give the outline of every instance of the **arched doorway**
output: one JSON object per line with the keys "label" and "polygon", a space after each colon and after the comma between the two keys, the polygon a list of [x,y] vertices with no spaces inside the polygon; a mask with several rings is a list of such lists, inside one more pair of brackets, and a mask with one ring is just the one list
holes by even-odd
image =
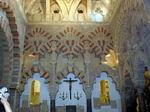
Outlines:
{"label": "arched doorway", "polygon": [[113,83],[113,81],[111,77],[110,78],[106,72],[101,72],[99,77],[97,77],[93,86],[92,95],[92,111],[95,112],[121,112],[121,98],[119,93],[116,89],[115,83]]}
{"label": "arched doorway", "polygon": [[20,108],[21,112],[25,112],[29,111],[36,112],[50,112],[50,97],[49,92],[50,94],[49,88],[47,84],[45,84],[45,79],[40,77],[42,75],[39,73],[34,73],[32,78],[28,79],[26,83],[25,88],[21,96],[20,103]]}
{"label": "arched doorway", "polygon": [[67,112],[84,112],[88,111],[86,109],[86,96],[83,90],[83,86],[81,85],[80,81],[73,73],[69,73],[65,78],[61,80],[61,82],[59,86],[59,89],[56,95],[56,112],[64,112],[62,111]]}

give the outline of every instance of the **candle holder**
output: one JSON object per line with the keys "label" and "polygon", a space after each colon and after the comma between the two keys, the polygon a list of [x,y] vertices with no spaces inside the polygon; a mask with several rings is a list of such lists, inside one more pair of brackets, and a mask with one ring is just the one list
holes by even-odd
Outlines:
{"label": "candle holder", "polygon": [[66,93],[65,95],[64,91],[62,94],[61,92],[59,98],[63,99],[61,100],[66,100],[68,98],[68,94]]}
{"label": "candle holder", "polygon": [[78,91],[75,95],[74,93],[74,98],[78,100],[80,100],[82,96],[81,92],[79,96],[79,92]]}

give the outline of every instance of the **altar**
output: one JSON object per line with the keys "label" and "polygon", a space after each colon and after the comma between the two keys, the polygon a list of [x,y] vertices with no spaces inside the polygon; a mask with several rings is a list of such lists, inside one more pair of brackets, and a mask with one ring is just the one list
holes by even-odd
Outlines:
{"label": "altar", "polygon": [[65,106],[57,106],[56,108],[56,112],[84,112],[84,107],[83,106],[75,105],[69,105]]}
{"label": "altar", "polygon": [[34,74],[33,78],[29,79],[26,85],[25,84],[25,89],[22,95],[20,101],[21,99],[20,106],[21,112],[29,112],[27,111],[34,112],[93,112],[104,112],[102,111],[109,112],[121,112],[121,102],[119,93],[116,90],[115,84],[113,83],[111,78],[108,77],[106,73],[101,74],[96,80],[93,86],[93,89],[91,98],[87,98],[79,79],[72,73],[70,73],[63,79],[62,79],[57,91],[56,96],[51,99],[49,95],[49,91],[47,85],[44,83],[44,79],[39,76],[39,74]]}
{"label": "altar", "polygon": [[86,97],[85,93],[84,93],[82,85],[80,84],[80,80],[77,78],[76,78],[74,74],[70,73],[67,77],[62,80],[57,93],[56,96],[56,112],[87,112]]}

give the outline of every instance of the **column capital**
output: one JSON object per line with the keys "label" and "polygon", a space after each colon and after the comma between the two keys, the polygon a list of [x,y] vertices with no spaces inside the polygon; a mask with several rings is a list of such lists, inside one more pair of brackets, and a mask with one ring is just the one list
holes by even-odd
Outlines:
{"label": "column capital", "polygon": [[56,96],[57,90],[56,88],[50,88],[50,96],[52,100],[54,100]]}

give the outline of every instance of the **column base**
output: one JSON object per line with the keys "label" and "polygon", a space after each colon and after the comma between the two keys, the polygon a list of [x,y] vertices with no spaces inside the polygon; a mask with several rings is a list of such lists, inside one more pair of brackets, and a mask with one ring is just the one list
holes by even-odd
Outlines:
{"label": "column base", "polygon": [[87,112],[92,112],[92,106],[91,99],[87,99]]}

